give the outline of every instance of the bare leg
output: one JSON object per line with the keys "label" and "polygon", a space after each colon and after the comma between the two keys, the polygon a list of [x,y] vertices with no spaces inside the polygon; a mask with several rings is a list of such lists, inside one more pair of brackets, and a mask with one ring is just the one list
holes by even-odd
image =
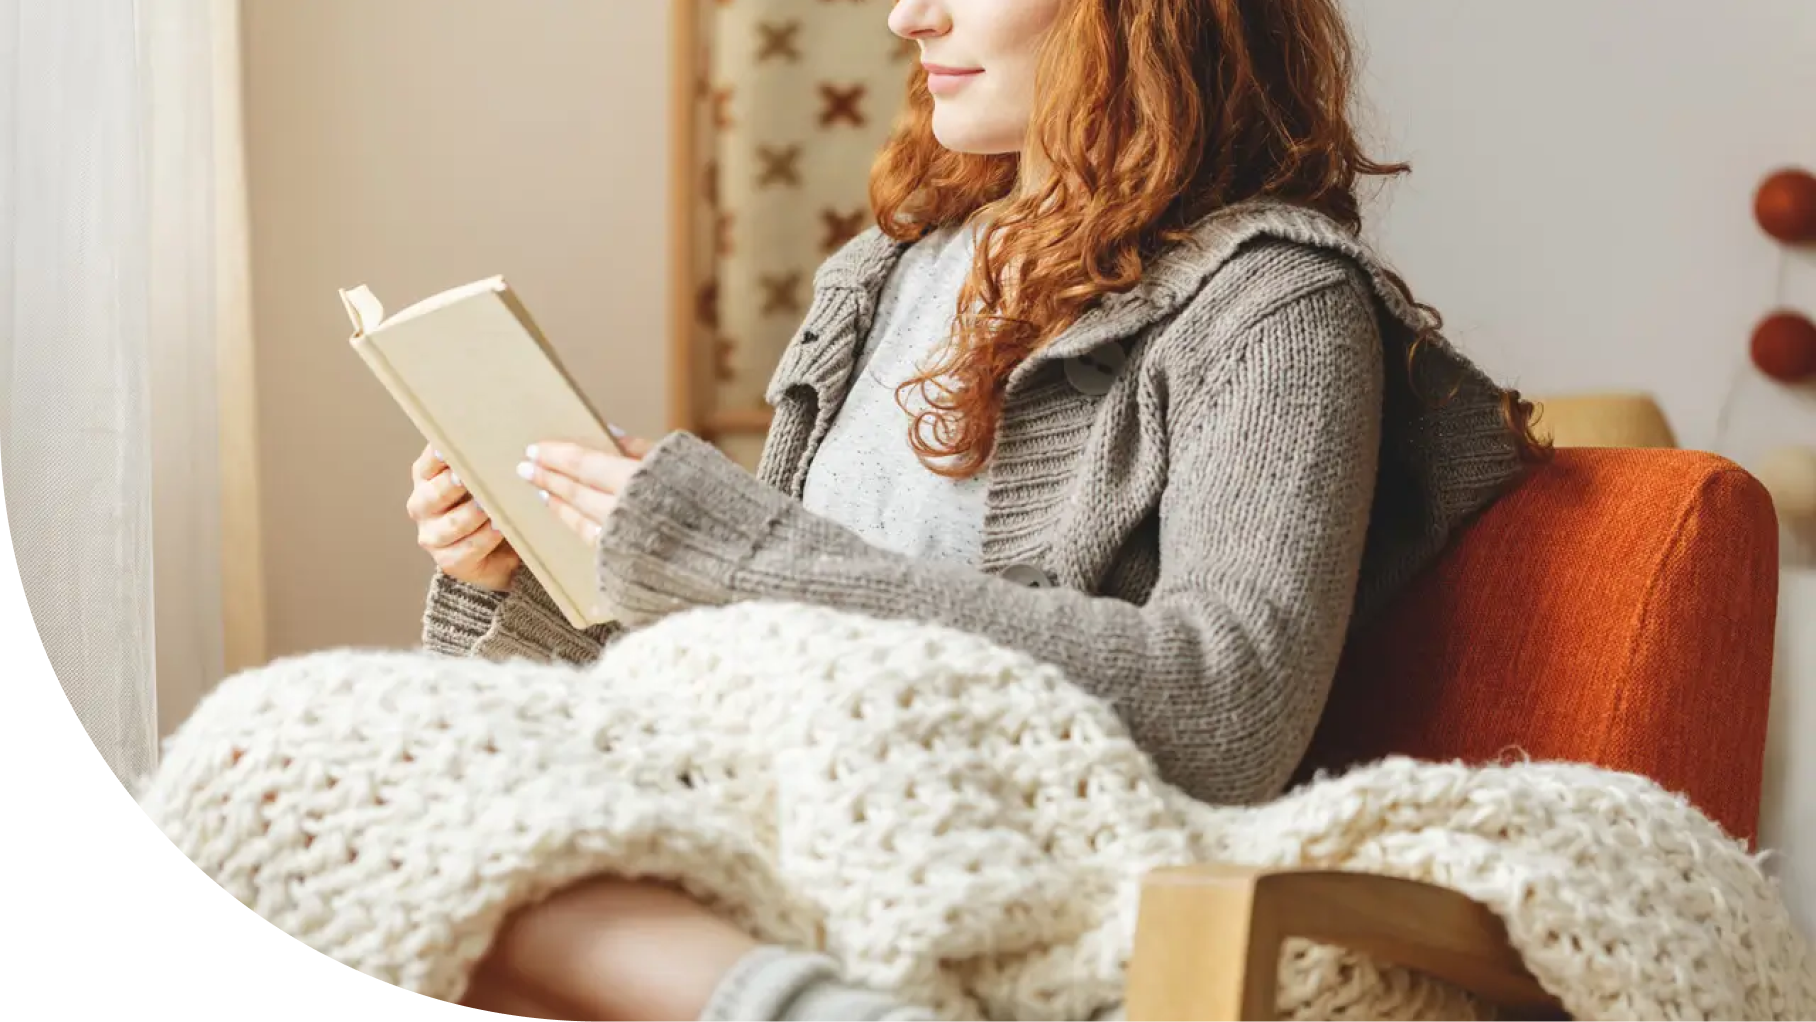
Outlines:
{"label": "bare leg", "polygon": [[475,975],[461,1003],[468,1007],[501,1015],[534,1019],[569,1020],[580,1022],[587,1017],[570,1006],[558,1007],[526,990],[494,969],[484,968]]}
{"label": "bare leg", "polygon": [[552,1011],[554,1018],[680,1020],[697,1019],[722,978],[757,945],[752,938],[684,894],[663,885],[604,878],[578,883],[509,918],[478,975],[467,1006],[504,1013],[522,1013],[477,1001],[489,998],[497,1005],[515,1005],[530,1011]]}

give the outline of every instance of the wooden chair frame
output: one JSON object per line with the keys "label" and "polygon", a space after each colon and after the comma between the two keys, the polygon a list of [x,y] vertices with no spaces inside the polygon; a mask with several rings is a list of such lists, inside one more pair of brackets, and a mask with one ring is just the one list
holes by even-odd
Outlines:
{"label": "wooden chair frame", "polygon": [[1259,1020],[1276,1018],[1277,979],[1283,944],[1291,936],[1353,949],[1376,960],[1422,971],[1529,1018],[1562,1018],[1561,1006],[1526,969],[1499,918],[1479,903],[1453,890],[1415,881],[1363,873],[1322,870],[1273,870],[1213,864],[1154,872],[1145,879],[1141,893],[1139,922],[1127,984],[1129,1019]]}

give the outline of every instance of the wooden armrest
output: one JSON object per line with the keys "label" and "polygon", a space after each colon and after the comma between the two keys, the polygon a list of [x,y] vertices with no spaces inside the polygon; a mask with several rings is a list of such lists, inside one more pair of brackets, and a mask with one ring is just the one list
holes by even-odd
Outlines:
{"label": "wooden armrest", "polygon": [[1284,940],[1292,936],[1349,948],[1380,962],[1416,969],[1452,983],[1498,1005],[1543,1017],[1561,1018],[1559,1003],[1539,985],[1510,944],[1502,921],[1481,904],[1453,890],[1399,878],[1345,871],[1273,870],[1212,864],[1152,872],[1143,882],[1136,939],[1128,977],[1128,1019],[1275,1020],[1278,976]]}

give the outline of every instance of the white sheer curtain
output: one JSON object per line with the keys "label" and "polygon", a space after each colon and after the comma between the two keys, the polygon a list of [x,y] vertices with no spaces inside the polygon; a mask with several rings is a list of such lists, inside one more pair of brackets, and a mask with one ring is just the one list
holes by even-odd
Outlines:
{"label": "white sheer curtain", "polygon": [[[161,662],[212,681],[220,661],[218,509],[214,415],[214,46],[221,8],[211,0],[0,0],[0,463],[17,559],[39,634],[75,711],[114,772],[129,782],[156,763],[158,671]],[[160,580],[154,601],[154,550]]]}

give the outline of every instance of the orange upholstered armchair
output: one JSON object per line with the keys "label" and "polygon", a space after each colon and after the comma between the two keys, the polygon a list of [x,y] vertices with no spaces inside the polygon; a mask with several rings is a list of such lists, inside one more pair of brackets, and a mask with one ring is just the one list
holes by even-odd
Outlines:
{"label": "orange upholstered armchair", "polygon": [[[1770,691],[1778,573],[1776,518],[1764,487],[1732,462],[1699,451],[1566,448],[1477,520],[1381,621],[1351,643],[1307,766],[1331,769],[1396,753],[1431,759],[1496,760],[1515,752],[1536,759],[1580,761],[1645,775],[1686,796],[1737,838],[1756,836]],[[1336,943],[1443,976],[1504,1004],[1542,1011],[1556,1007],[1525,971],[1495,916],[1459,895],[1426,885],[1355,874],[1273,872],[1211,867],[1166,872],[1150,878],[1129,980],[1130,1018],[1271,1019],[1281,940],[1292,935]]]}

